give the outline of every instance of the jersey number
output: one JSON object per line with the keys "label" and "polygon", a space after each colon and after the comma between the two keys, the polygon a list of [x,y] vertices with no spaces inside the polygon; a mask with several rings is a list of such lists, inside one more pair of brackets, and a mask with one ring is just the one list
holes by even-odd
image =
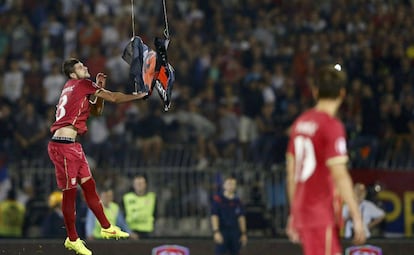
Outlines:
{"label": "jersey number", "polygon": [[60,99],[58,104],[57,106],[56,117],[56,121],[58,121],[63,117],[65,116],[66,112],[65,105],[66,105],[68,100],[67,95],[63,95]]}
{"label": "jersey number", "polygon": [[298,136],[294,139],[295,153],[295,167],[296,165],[295,174],[295,178],[297,182],[304,182],[314,173],[316,166],[316,160],[314,147],[311,139],[307,137],[302,136]]}

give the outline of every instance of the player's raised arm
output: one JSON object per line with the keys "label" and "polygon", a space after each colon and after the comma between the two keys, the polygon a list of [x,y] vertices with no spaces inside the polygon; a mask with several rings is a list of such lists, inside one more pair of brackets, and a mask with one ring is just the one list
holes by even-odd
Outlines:
{"label": "player's raised arm", "polygon": [[97,90],[94,96],[98,97],[110,102],[115,103],[122,103],[131,101],[145,98],[148,94],[149,93],[141,93],[139,92],[135,94],[127,94],[120,92],[113,92],[102,88],[102,89]]}

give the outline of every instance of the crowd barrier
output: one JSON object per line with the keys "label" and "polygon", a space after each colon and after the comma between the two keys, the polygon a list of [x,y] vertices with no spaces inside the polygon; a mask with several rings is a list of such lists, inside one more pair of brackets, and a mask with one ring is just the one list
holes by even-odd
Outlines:
{"label": "crowd barrier", "polygon": [[[131,178],[138,173],[147,175],[149,189],[157,194],[157,211],[154,237],[207,237],[211,235],[210,218],[210,200],[212,195],[219,190],[221,182],[225,175],[233,174],[238,179],[238,188],[237,193],[246,206],[247,227],[250,235],[258,237],[283,237],[288,210],[286,198],[285,171],[282,166],[267,169],[250,164],[229,164],[217,165],[198,171],[192,167],[163,166],[155,167],[123,168],[110,168],[99,170],[94,170],[94,175],[98,183],[112,183],[114,188],[116,201],[120,203],[123,194],[130,190]],[[351,172],[354,181],[359,181],[368,185],[373,192],[377,203],[386,211],[386,219],[381,228],[385,237],[412,237],[414,221],[414,192],[412,184],[414,180],[414,171],[392,171],[376,169],[358,169]],[[32,199],[37,199],[31,215],[39,218],[47,212],[47,197],[56,187],[53,168],[25,168],[12,171],[11,175],[22,191],[30,187],[35,195]],[[40,237],[35,235],[29,237]]]}
{"label": "crowd barrier", "polygon": [[[248,226],[250,233],[256,236],[266,236],[270,237],[282,232],[286,221],[286,204],[284,178],[284,172],[280,169],[265,169],[247,164],[238,164],[237,166],[221,165],[199,171],[191,167],[176,167],[172,166],[158,167],[123,168],[112,168],[92,171],[97,183],[112,183],[114,188],[115,200],[121,202],[123,194],[129,191],[132,177],[137,174],[147,174],[149,191],[154,191],[157,195],[157,206],[156,225],[154,235],[156,237],[170,236],[177,237],[205,237],[211,235],[210,222],[210,200],[213,194],[219,190],[223,178],[227,175],[235,175],[238,180],[238,188],[237,192],[245,206]],[[29,186],[36,202],[31,204],[36,206],[34,215],[44,215],[47,210],[47,197],[56,187],[53,168],[26,168],[13,171],[12,176],[22,191],[26,190]]]}

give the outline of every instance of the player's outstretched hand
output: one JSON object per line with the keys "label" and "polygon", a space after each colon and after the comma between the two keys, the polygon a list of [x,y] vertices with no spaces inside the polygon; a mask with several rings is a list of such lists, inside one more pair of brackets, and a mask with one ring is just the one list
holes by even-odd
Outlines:
{"label": "player's outstretched hand", "polygon": [[106,84],[106,81],[107,75],[106,75],[103,73],[98,73],[96,77],[96,83],[99,87],[104,88],[105,88]]}
{"label": "player's outstretched hand", "polygon": [[135,96],[136,99],[147,99],[149,96],[148,92],[132,92],[132,95]]}

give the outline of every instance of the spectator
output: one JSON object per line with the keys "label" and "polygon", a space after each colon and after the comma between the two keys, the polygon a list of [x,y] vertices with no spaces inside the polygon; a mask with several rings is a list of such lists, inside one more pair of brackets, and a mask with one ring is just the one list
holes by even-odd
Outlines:
{"label": "spectator", "polygon": [[64,28],[63,24],[59,20],[56,13],[49,13],[47,22],[44,22],[45,28],[47,31],[48,36],[53,49],[61,55],[63,52],[63,40]]}
{"label": "spectator", "polygon": [[138,149],[142,150],[141,159],[145,164],[159,164],[159,162],[164,143],[163,134],[165,128],[165,124],[161,116],[161,110],[157,101],[150,100],[148,104],[142,104],[140,108],[141,112],[141,115],[137,123],[132,127],[135,131],[135,141]]}
{"label": "spectator", "polygon": [[219,151],[221,157],[227,159],[232,159],[236,154],[238,140],[239,120],[235,113],[232,110],[233,103],[228,102],[222,102],[218,109],[219,118],[218,121],[218,132],[216,140],[216,145]]}
{"label": "spectator", "polygon": [[253,80],[247,83],[243,83],[240,89],[241,101],[241,112],[239,132],[239,141],[243,151],[243,158],[248,160],[248,155],[251,154],[249,148],[252,143],[256,140],[259,132],[255,118],[260,114],[264,101],[263,95],[260,86],[260,80]]}
{"label": "spectator", "polygon": [[32,24],[30,24],[28,17],[19,15],[12,15],[8,25],[13,28],[10,32],[10,41],[11,53],[12,57],[17,58],[21,57],[21,56],[26,50],[30,50],[32,46],[32,42],[31,38],[33,37],[35,31],[34,30]]}
{"label": "spectator", "polygon": [[108,140],[110,133],[106,124],[106,116],[99,116],[91,119],[90,124],[91,129],[96,130],[88,135],[88,141],[85,145],[85,153],[90,157],[96,161],[98,165],[105,163],[107,158],[111,153],[111,148],[110,144]]}
{"label": "spectator", "polygon": [[[43,112],[43,108],[45,107],[44,95],[43,82],[44,77],[40,69],[40,63],[36,59],[32,59],[31,68],[25,75],[24,80],[25,85],[24,86],[28,91],[29,96],[30,94],[30,100],[35,103],[35,105],[37,112]],[[56,101],[54,106],[53,104],[53,108],[55,108],[55,106],[57,102]]]}
{"label": "spectator", "polygon": [[54,49],[51,48],[49,49],[43,53],[42,58],[41,65],[41,69],[44,73],[48,73],[52,72],[52,68],[55,66],[61,66],[59,65],[62,61],[58,54],[57,53]]}
{"label": "spectator", "polygon": [[24,76],[23,72],[19,69],[18,62],[14,60],[10,62],[10,69],[4,74],[3,81],[3,95],[9,100],[14,103],[21,97],[23,89],[24,81]]}
{"label": "spectator", "polygon": [[52,68],[51,72],[47,75],[46,76],[43,81],[44,101],[48,106],[54,106],[58,104],[59,99],[63,85],[65,82],[65,78],[60,72],[59,66],[57,65],[53,65]]}
{"label": "spectator", "polygon": [[34,69],[33,64],[34,64],[36,60],[35,59],[32,51],[28,50],[26,50],[23,54],[22,58],[18,60],[19,69],[26,75],[33,67]]}
{"label": "spectator", "polygon": [[0,201],[2,201],[6,198],[9,191],[11,187],[11,181],[9,175],[8,163],[7,161],[8,159],[6,153],[2,151],[0,151]]}
{"label": "spectator", "polygon": [[88,56],[93,48],[96,48],[96,45],[99,45],[101,41],[102,37],[102,29],[99,24],[97,18],[92,15],[87,15],[86,18],[86,22],[80,29],[78,35],[79,33],[79,39],[78,37],[80,47],[82,50],[81,54],[85,57]]}
{"label": "spectator", "polygon": [[[372,231],[384,220],[385,216],[385,212],[371,201],[366,200],[367,191],[365,185],[361,183],[355,183],[354,188],[354,192],[357,199],[359,205],[359,209],[361,213],[366,235],[369,239],[372,235]],[[353,234],[353,225],[349,210],[347,205],[344,205],[342,212],[342,216],[345,221],[345,225],[344,234],[345,238],[352,238]]]}
{"label": "spectator", "polygon": [[105,67],[108,71],[109,78],[111,82],[118,86],[122,84],[125,84],[129,73],[129,66],[126,62],[122,60],[121,56],[121,52],[119,48],[115,47],[114,47],[110,49],[108,60],[106,61],[106,65]]}
{"label": "spectator", "polygon": [[271,160],[274,156],[275,148],[276,144],[276,121],[273,116],[274,104],[268,103],[262,106],[261,114],[256,118],[256,124],[258,128],[258,137],[254,140],[252,152],[253,153],[255,162],[261,165],[268,166],[271,164]]}
{"label": "spectator", "polygon": [[63,58],[68,58],[71,54],[72,52],[76,51],[77,47],[77,41],[78,39],[77,28],[78,30],[76,16],[71,16],[66,23],[66,27],[64,31],[63,38],[63,43],[64,47],[63,51]]}
{"label": "spectator", "polygon": [[49,211],[47,214],[42,224],[42,232],[41,236],[44,238],[57,238],[62,239],[66,237],[66,233],[62,210],[61,205],[62,207],[62,200],[63,196],[61,191],[54,191],[49,195],[48,200]]}
{"label": "spectator", "polygon": [[212,140],[216,131],[216,128],[214,124],[204,116],[200,114],[200,110],[198,104],[193,100],[182,102],[183,104],[182,110],[178,109],[176,110],[175,119],[179,122],[180,126],[185,127],[183,131],[187,137],[185,141],[191,144],[195,143],[197,146],[197,162],[196,169],[201,170],[208,166],[209,162],[208,159],[208,155],[211,154],[214,158],[218,156],[217,150]]}
{"label": "spectator", "polygon": [[21,160],[29,161],[34,159],[40,155],[41,147],[45,146],[41,142],[47,133],[47,129],[44,125],[44,121],[43,117],[38,114],[34,106],[31,102],[27,102],[24,107],[23,111],[16,116],[16,126],[14,130],[14,135],[16,142],[16,149],[17,155],[21,156]]}
{"label": "spectator", "polygon": [[0,95],[0,148],[0,202],[6,198],[8,192],[11,187],[11,180],[9,176],[9,166],[11,158],[13,152],[9,150],[11,149],[13,142],[13,130],[14,126],[12,116],[12,111],[9,102],[5,98]]}
{"label": "spectator", "polygon": [[[112,188],[102,188],[100,194],[101,202],[103,206],[105,215],[107,216],[109,221],[112,225],[116,225],[120,227],[124,231],[129,233],[132,239],[136,239],[137,235],[130,230],[127,224],[118,204],[114,202],[114,196]],[[86,236],[88,240],[98,239],[102,239],[100,232],[100,226],[98,221],[91,210],[88,209],[86,220],[86,224],[85,228]]]}
{"label": "spectator", "polygon": [[90,52],[85,64],[87,65],[90,73],[92,77],[94,77],[100,72],[103,70],[105,70],[107,59],[101,52],[99,48],[94,47],[92,48],[91,48]]}
{"label": "spectator", "polygon": [[23,231],[23,236],[26,238],[40,238],[42,235],[42,226],[45,217],[49,211],[48,205],[44,198],[41,194],[41,187],[42,185],[38,185],[35,180],[25,179],[23,186],[24,196],[26,196],[25,209],[25,213]]}
{"label": "spectator", "polygon": [[149,238],[154,229],[157,203],[156,202],[156,193],[147,191],[147,178],[143,175],[136,175],[133,180],[133,191],[124,194],[123,199],[123,203],[125,210],[126,217],[126,221],[130,229],[137,235],[139,239]]}
{"label": "spectator", "polygon": [[120,33],[117,29],[117,24],[119,18],[108,15],[104,15],[102,19],[103,30],[102,33],[102,46],[106,49],[110,49],[117,46],[121,38],[120,37]]}

